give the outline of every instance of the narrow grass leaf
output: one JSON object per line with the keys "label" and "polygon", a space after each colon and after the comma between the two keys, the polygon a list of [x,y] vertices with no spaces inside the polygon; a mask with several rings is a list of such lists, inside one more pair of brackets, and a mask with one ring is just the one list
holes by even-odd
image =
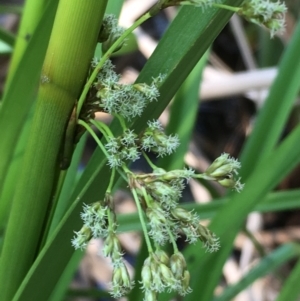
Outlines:
{"label": "narrow grass leaf", "polygon": [[4,231],[8,220],[11,204],[11,199],[12,201],[15,191],[16,183],[16,179],[18,179],[20,174],[21,166],[24,154],[28,140],[28,134],[29,134],[32,117],[33,110],[31,110],[23,126],[22,132],[20,133],[20,137],[15,147],[13,156],[11,162],[10,167],[5,179],[5,184],[0,194],[0,200],[1,198],[0,207],[0,229]]}
{"label": "narrow grass leaf", "polygon": [[300,23],[299,21],[297,27],[295,30],[292,38],[284,54],[278,70],[278,74],[271,88],[267,99],[257,118],[254,129],[243,150],[241,158],[242,166],[241,174],[244,179],[250,174],[254,167],[267,157],[275,146],[283,132],[284,127],[286,123],[300,88],[300,83],[298,79],[300,78],[300,61],[299,57],[300,39]]}
{"label": "narrow grass leaf", "polygon": [[[102,290],[100,290],[96,288],[93,289],[91,288],[87,289],[69,289],[66,294],[66,298],[60,300],[65,300],[67,301],[76,299],[79,297],[83,298],[84,297],[96,299],[112,300],[112,298],[110,294],[109,293]],[[59,299],[56,299],[52,301],[55,301]]]}
{"label": "narrow grass leaf", "polygon": [[278,297],[277,297],[276,301],[294,301],[299,300],[300,294],[300,288],[299,284],[300,274],[300,260],[298,259],[297,263],[294,267],[292,271],[282,287]]}
{"label": "narrow grass leaf", "polygon": [[[261,260],[258,264],[254,267],[243,277],[235,284],[230,286],[219,296],[213,299],[213,301],[229,301],[233,299],[236,295],[253,283],[258,279],[261,278],[277,269],[281,265],[294,258],[299,256],[300,250],[299,245],[293,244],[287,244],[281,246],[263,258]],[[291,301],[293,299],[283,299]]]}
{"label": "narrow grass leaf", "polygon": [[12,14],[22,14],[23,10],[23,6],[19,5],[0,5],[0,13],[3,14],[11,13]]}
{"label": "narrow grass leaf", "polygon": [[15,41],[15,35],[1,27],[0,28],[0,40],[4,42],[8,45],[12,47],[14,45]]}
{"label": "narrow grass leaf", "polygon": [[83,153],[86,143],[87,135],[85,134],[81,139],[76,147],[75,151],[73,155],[70,167],[68,168],[66,176],[63,185],[56,208],[55,213],[52,220],[51,225],[49,232],[48,237],[52,234],[71,204],[70,196],[71,196],[75,186],[78,174],[79,168]]}
{"label": "narrow grass leaf", "polygon": [[84,255],[84,253],[78,250],[78,251],[74,252],[72,256],[62,274],[59,279],[57,284],[54,289],[48,301],[52,301],[63,300],[67,292],[71,282],[78,268],[78,263],[82,258]]}

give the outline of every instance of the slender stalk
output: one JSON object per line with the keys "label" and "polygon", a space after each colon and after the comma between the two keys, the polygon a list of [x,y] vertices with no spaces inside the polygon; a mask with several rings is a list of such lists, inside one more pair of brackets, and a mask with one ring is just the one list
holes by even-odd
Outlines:
{"label": "slender stalk", "polygon": [[[223,4],[215,3],[210,4],[214,7],[224,9],[237,13],[240,9],[239,7],[235,7]],[[182,3],[179,5],[186,6],[195,6],[195,4],[194,3],[190,3],[186,2],[188,3]]]}
{"label": "slender stalk", "polygon": [[113,113],[115,114],[111,114],[118,119],[123,130],[124,131],[126,131],[128,128],[127,127],[124,119],[123,116],[119,115],[121,114]]}
{"label": "slender stalk", "polygon": [[201,174],[195,174],[191,177],[195,178],[202,179],[210,181],[210,180],[214,181],[216,179],[212,177],[207,175],[204,173]]}
{"label": "slender stalk", "polygon": [[[102,20],[106,5],[106,1],[92,0],[88,1],[74,0],[60,0],[42,72],[42,80],[39,87],[37,103],[21,175],[16,188],[16,193],[14,198],[0,262],[0,281],[1,285],[0,296],[0,301],[11,301],[26,274],[37,256],[47,212],[51,207],[52,194],[55,189],[59,167],[59,155],[69,117],[86,79],[88,69],[95,48],[97,37]],[[21,248],[18,246],[22,242]]]}
{"label": "slender stalk", "polygon": [[108,141],[109,141],[109,137],[114,137],[114,136],[108,126],[102,122],[97,121],[93,119],[89,119],[90,123],[94,125],[103,135],[106,139]]}
{"label": "slender stalk", "polygon": [[171,228],[167,227],[167,230],[172,244],[174,252],[175,253],[179,252],[179,250],[177,246],[176,241],[173,234],[170,229]]}
{"label": "slender stalk", "polygon": [[117,168],[118,173],[122,178],[125,182],[127,182],[127,178],[123,171],[119,168]]}
{"label": "slender stalk", "polygon": [[266,251],[265,251],[263,246],[262,245],[256,238],[251,231],[249,231],[244,225],[243,230],[243,231],[248,238],[252,243],[257,251],[260,257],[263,257],[267,255]]}
{"label": "slender stalk", "polygon": [[[109,228],[108,232],[114,232],[114,231],[116,227],[116,223],[114,222],[115,218],[115,212],[113,212],[111,208],[111,204],[108,204],[108,208],[106,209],[107,213]],[[115,177],[115,173],[116,169],[114,168],[113,167],[112,172],[110,178],[109,184],[105,194],[106,196],[111,194],[111,192],[114,182]]]}
{"label": "slender stalk", "polygon": [[90,134],[98,145],[102,151],[105,155],[107,157],[109,156],[105,148],[102,143],[93,130],[87,123],[81,120],[80,121],[79,119],[78,124],[83,126]]}
{"label": "slender stalk", "polygon": [[135,189],[133,188],[131,188],[131,191],[133,195],[138,211],[139,217],[142,227],[145,239],[147,246],[147,248],[149,253],[153,253],[153,251],[149,236],[148,235],[147,229],[143,215],[141,206],[139,201],[138,196]]}
{"label": "slender stalk", "polygon": [[241,8],[239,7],[235,7],[227,5],[217,3],[213,3],[212,6],[218,8],[225,9],[236,13],[240,11]]}
{"label": "slender stalk", "polygon": [[143,151],[142,153],[147,162],[152,169],[154,170],[158,168],[150,159],[147,154]]}
{"label": "slender stalk", "polygon": [[142,186],[141,190],[143,194],[145,201],[147,205],[147,207],[151,207],[151,202],[144,186],[143,188]]}
{"label": "slender stalk", "polygon": [[112,190],[114,183],[116,171],[116,168],[112,168],[112,171],[109,184],[107,189],[106,192],[110,194]]}

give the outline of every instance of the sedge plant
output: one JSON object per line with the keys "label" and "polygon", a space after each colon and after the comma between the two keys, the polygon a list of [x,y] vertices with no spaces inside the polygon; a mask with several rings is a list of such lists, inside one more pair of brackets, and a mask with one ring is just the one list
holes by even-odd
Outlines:
{"label": "sedge plant", "polygon": [[[87,131],[95,139],[109,169],[110,177],[100,201],[92,201],[77,198],[74,206],[85,203],[80,216],[83,222],[82,228],[76,231],[71,243],[75,249],[84,249],[91,238],[104,238],[104,254],[111,259],[113,266],[113,276],[111,284],[111,295],[116,298],[127,295],[136,285],[130,278],[122,256],[122,250],[117,236],[118,228],[112,193],[112,189],[118,175],[126,181],[135,201],[148,252],[141,271],[141,286],[145,300],[156,300],[160,292],[175,292],[183,296],[191,292],[190,275],[184,255],[177,247],[176,240],[183,235],[190,244],[201,241],[208,252],[216,252],[220,247],[219,237],[201,223],[198,215],[179,206],[179,200],[187,181],[193,178],[215,181],[227,188],[241,192],[244,186],[238,174],[242,164],[228,154],[221,154],[203,174],[197,174],[191,169],[163,170],[149,159],[148,152],[155,153],[160,157],[173,154],[180,143],[176,134],[166,135],[160,123],[155,119],[149,118],[143,129],[138,131],[133,127],[134,121],[145,115],[150,106],[154,107],[161,96],[162,87],[168,79],[168,73],[153,74],[150,81],[127,85],[119,83],[120,76],[116,74],[109,58],[113,53],[121,48],[127,37],[134,29],[166,7],[173,6],[197,6],[204,12],[208,9],[236,12],[252,22],[258,23],[269,29],[272,36],[283,30],[286,7],[283,3],[267,1],[233,1],[235,6],[217,1],[191,0],[160,0],[128,29],[119,28],[113,15],[104,15],[107,1],[92,1],[88,2],[61,0],[58,5],[48,46],[40,76],[38,94],[28,143],[24,157],[22,171],[13,200],[0,259],[0,282],[3,287],[0,291],[0,300],[21,300],[31,278],[40,262],[54,244],[48,236],[51,223],[57,207],[58,196],[64,182],[65,170],[69,168],[74,150],[83,133]],[[143,156],[153,171],[146,174],[135,174],[128,167],[129,163],[137,160]],[[95,119],[95,112],[105,112],[114,116],[115,122],[111,128]],[[92,59],[97,41],[102,42],[102,57]],[[167,254],[162,248],[169,242],[172,246],[172,255]],[[10,157],[1,167],[1,172],[7,171]],[[93,126],[104,136],[101,141],[95,133]],[[15,241],[22,241],[22,250],[17,249]],[[50,293],[52,288],[48,287],[46,293]],[[13,83],[13,76],[8,83]],[[6,146],[11,147],[11,140]],[[28,218],[29,211],[33,218]]]}

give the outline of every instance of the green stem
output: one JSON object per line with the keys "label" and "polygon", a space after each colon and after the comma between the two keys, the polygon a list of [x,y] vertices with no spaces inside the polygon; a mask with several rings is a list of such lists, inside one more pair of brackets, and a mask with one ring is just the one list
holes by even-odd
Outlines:
{"label": "green stem", "polygon": [[133,171],[132,173],[124,163],[122,166],[122,168],[127,174],[131,176],[135,176],[133,173]]}
{"label": "green stem", "polygon": [[[115,214],[112,210],[111,208],[111,204],[104,204],[107,205],[106,214],[107,212],[108,228],[108,232],[114,233],[116,229],[116,225],[115,220],[116,219]],[[107,191],[105,197],[106,198],[107,196]]]}
{"label": "green stem", "polygon": [[227,5],[215,3],[213,3],[212,6],[218,8],[224,9],[237,13],[242,9],[239,7],[235,7]]}
{"label": "green stem", "polygon": [[109,193],[110,194],[112,190],[114,183],[115,176],[116,170],[116,168],[112,168],[112,171],[109,184],[107,189],[106,192],[107,193]]}
{"label": "green stem", "polygon": [[139,217],[142,227],[145,239],[147,246],[148,251],[149,253],[153,253],[153,251],[149,236],[148,237],[147,227],[145,223],[144,216],[143,218],[143,213],[139,200],[136,190],[133,188],[131,188],[131,191],[134,197],[135,202],[138,210]]}
{"label": "green stem", "polygon": [[[172,233],[169,227],[167,227],[167,229],[171,242],[173,246],[174,252],[178,252],[179,251],[173,234]],[[151,200],[150,202],[149,197],[146,191],[145,187],[142,187],[141,189],[145,200],[147,205],[147,207],[151,207]]]}
{"label": "green stem", "polygon": [[111,114],[118,119],[120,123],[123,130],[124,131],[128,130],[127,129],[127,128],[124,118],[119,114],[115,113]]}
{"label": "green stem", "polygon": [[139,26],[144,22],[152,16],[148,13],[144,15],[135,22],[122,34],[108,50],[103,56],[96,67],[93,71],[90,77],[85,85],[81,95],[78,102],[77,113],[77,120],[79,117],[79,115],[84,102],[86,98],[88,92],[95,80],[102,67],[106,61],[114,52],[124,41],[128,36],[130,34]]}
{"label": "green stem", "polygon": [[243,228],[243,230],[245,234],[248,238],[249,239],[250,239],[252,243],[255,247],[258,252],[260,257],[265,257],[267,255],[263,247],[256,238],[251,231],[249,231],[246,227],[245,225]]}
{"label": "green stem", "polygon": [[143,155],[150,167],[154,170],[158,168],[150,159],[147,154],[143,151],[142,152]]}
{"label": "green stem", "polygon": [[82,120],[78,120],[78,124],[82,126],[88,131],[100,148],[107,158],[108,156],[109,158],[109,155],[106,150],[104,146],[93,130],[87,123]]}
{"label": "green stem", "polygon": [[127,180],[127,177],[126,176],[121,169],[118,168],[117,170],[119,174],[123,179],[126,183]]}
{"label": "green stem", "polygon": [[174,236],[169,227],[167,227],[167,230],[172,244],[174,252],[175,253],[179,252]]}
{"label": "green stem", "polygon": [[[109,228],[110,230],[108,231],[114,232],[116,227],[116,222],[115,224],[116,217],[115,213],[112,208],[113,208],[112,204],[108,203],[107,213]],[[110,195],[114,184],[115,174],[116,169],[114,168],[113,167],[112,172],[110,177],[110,181],[107,189],[105,194],[105,198],[107,198],[107,195]]]}
{"label": "green stem", "polygon": [[207,180],[212,181],[216,181],[216,178],[209,176],[204,173],[202,174],[195,174],[191,177],[195,178]]}
{"label": "green stem", "polygon": [[112,232],[114,232],[115,231],[114,226],[114,222],[112,216],[112,211],[108,208],[110,207],[107,207],[106,212],[107,212],[108,226],[109,230],[107,231]]}
{"label": "green stem", "polygon": [[151,202],[149,198],[149,195],[148,195],[146,190],[145,187],[142,187],[141,189],[147,205],[147,207],[151,207]]}
{"label": "green stem", "polygon": [[92,119],[91,119],[88,121],[92,124],[103,134],[107,141],[109,141],[109,137],[114,137],[113,133],[111,131],[107,125],[102,122],[97,121]]}

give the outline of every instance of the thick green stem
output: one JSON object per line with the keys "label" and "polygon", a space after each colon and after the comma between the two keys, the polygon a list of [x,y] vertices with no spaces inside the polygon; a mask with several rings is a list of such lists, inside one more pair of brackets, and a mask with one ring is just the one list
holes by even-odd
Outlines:
{"label": "thick green stem", "polygon": [[107,1],[91,0],[87,1],[77,0],[60,0],[42,73],[42,78],[38,94],[38,100],[25,156],[21,175],[16,187],[16,193],[14,198],[0,262],[0,281],[1,285],[0,296],[0,301],[11,301],[14,295],[32,264],[37,256],[39,246],[46,220],[47,212],[51,207],[52,195],[57,180],[59,161],[59,155],[69,117],[86,79],[87,72],[92,58]]}
{"label": "thick green stem", "polygon": [[[46,91],[43,96],[43,103],[38,105],[32,127],[29,141],[24,159],[23,172],[17,184],[16,191],[7,228],[0,264],[0,281],[3,285],[3,289],[0,292],[0,300],[12,300],[12,297],[34,260],[45,218],[52,189],[52,184],[55,178],[56,170],[57,152],[52,146],[59,147],[59,143],[63,134],[65,114],[61,113],[67,108],[67,104],[55,114],[55,118],[48,118],[57,110],[56,105],[51,98],[45,99]],[[51,94],[61,100],[67,96],[65,91],[58,90]],[[49,145],[50,140],[54,145]]]}

